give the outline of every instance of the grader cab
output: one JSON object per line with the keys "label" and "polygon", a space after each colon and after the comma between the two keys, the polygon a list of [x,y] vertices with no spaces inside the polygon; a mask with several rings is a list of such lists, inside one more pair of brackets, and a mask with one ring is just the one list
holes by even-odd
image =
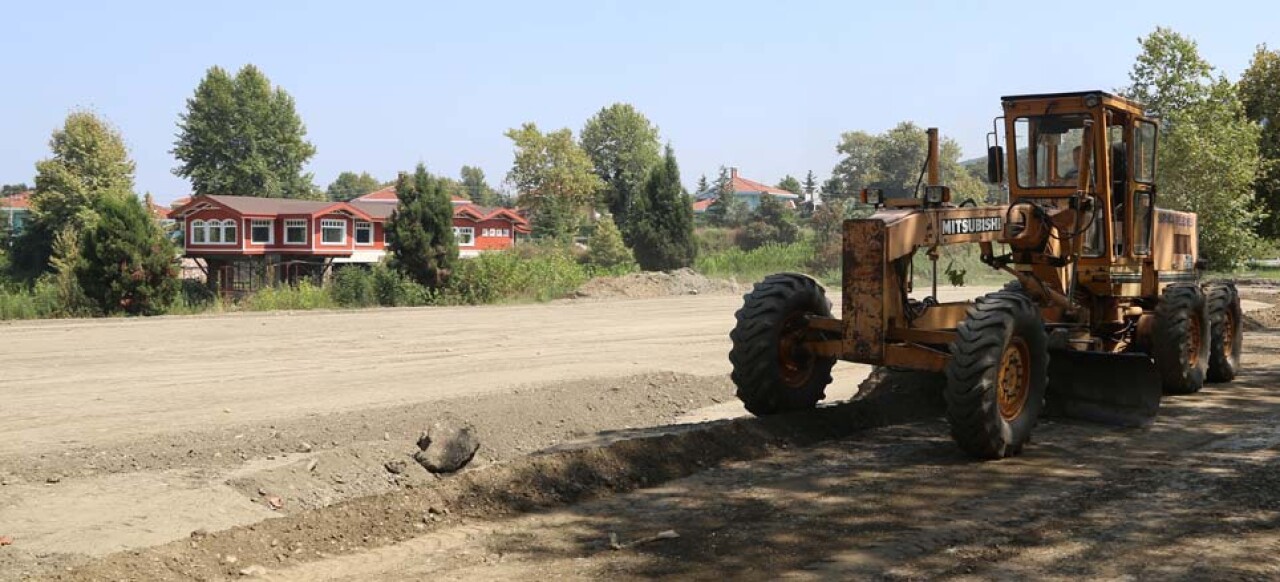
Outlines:
{"label": "grader cab", "polygon": [[[1242,334],[1240,300],[1232,283],[1200,282],[1195,215],[1158,208],[1155,168],[1158,126],[1137,103],[1100,91],[1003,97],[1003,111],[988,137],[988,179],[1008,193],[1008,204],[980,206],[972,202],[952,203],[950,189],[939,181],[937,129],[928,130],[927,180],[921,193],[896,199],[872,188],[861,192],[862,201],[876,209],[872,217],[844,221],[842,312],[837,320],[821,286],[811,277],[789,273],[773,275],[756,285],[737,314],[730,357],[738,396],[752,414],[765,415],[814,407],[822,398],[836,360],[943,374],[950,433],[965,452],[982,459],[1018,455],[1042,412],[1126,426],[1143,426],[1155,418],[1162,394],[1196,393],[1205,382],[1231,381],[1239,369]],[[941,246],[978,244],[982,263],[1011,277],[1004,289],[967,302],[938,302],[936,267]],[[931,293],[916,292],[913,263],[918,253],[933,263]]]}

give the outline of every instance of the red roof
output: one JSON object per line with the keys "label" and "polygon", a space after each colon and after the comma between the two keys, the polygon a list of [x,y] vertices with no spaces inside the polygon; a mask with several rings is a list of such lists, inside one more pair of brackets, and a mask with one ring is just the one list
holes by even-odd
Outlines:
{"label": "red roof", "polygon": [[343,202],[320,201],[242,196],[200,195],[169,212],[171,217],[178,217],[211,203],[229,209],[246,216],[272,216],[286,214],[317,216],[334,212],[346,212],[367,220],[373,219],[366,211],[357,206]]}
{"label": "red roof", "polygon": [[707,198],[709,199],[698,200],[693,203],[693,208],[694,212],[704,212],[713,204],[718,200],[715,198]]}
{"label": "red roof", "polygon": [[795,198],[799,198],[799,196],[791,192],[741,177],[735,171],[731,178],[731,184],[734,192],[760,192],[790,199]]}
{"label": "red roof", "polygon": [[[395,186],[391,185],[356,198],[351,201],[356,202],[375,202],[398,203],[398,198],[396,195]],[[469,204],[471,200],[455,195],[451,195],[452,204]]]}
{"label": "red roof", "polygon": [[0,198],[0,207],[18,209],[29,209],[31,206],[30,198],[34,191],[25,191]]}

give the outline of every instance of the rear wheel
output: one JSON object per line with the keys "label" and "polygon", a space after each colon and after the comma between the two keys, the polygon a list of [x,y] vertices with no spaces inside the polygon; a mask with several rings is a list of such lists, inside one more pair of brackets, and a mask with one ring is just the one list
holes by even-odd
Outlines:
{"label": "rear wheel", "polygon": [[831,305],[820,285],[810,277],[787,273],[769,276],[744,297],[744,305],[735,315],[737,323],[730,335],[732,346],[729,356],[733,368],[731,377],[737,388],[737,396],[751,413],[759,416],[812,408],[825,397],[825,388],[831,381],[830,372],[835,362],[835,358],[821,358],[813,355],[804,346],[807,316],[831,318]]}
{"label": "rear wheel", "polygon": [[1151,340],[1152,354],[1166,394],[1189,394],[1197,392],[1203,387],[1210,354],[1210,323],[1205,296],[1199,287],[1188,285],[1167,286],[1155,310],[1155,323]]}
{"label": "rear wheel", "polygon": [[1044,405],[1048,365],[1047,336],[1038,308],[1027,296],[1017,292],[1003,291],[980,297],[957,328],[957,338],[950,346],[952,357],[945,368],[947,415],[953,438],[966,453],[980,458],[997,459],[1017,455],[1028,440]]}
{"label": "rear wheel", "polygon": [[1206,297],[1210,330],[1210,348],[1206,379],[1210,382],[1228,382],[1234,379],[1240,368],[1240,362],[1243,340],[1242,312],[1238,291],[1232,282],[1215,282],[1203,285],[1203,291]]}

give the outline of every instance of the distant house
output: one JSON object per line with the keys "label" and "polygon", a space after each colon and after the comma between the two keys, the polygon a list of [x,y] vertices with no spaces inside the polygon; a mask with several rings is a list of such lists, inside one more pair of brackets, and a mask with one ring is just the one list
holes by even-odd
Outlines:
{"label": "distant house", "polygon": [[31,209],[31,199],[32,191],[25,191],[0,198],[0,227],[10,233],[15,235],[21,232],[30,219]]}
{"label": "distant house", "polygon": [[[171,210],[168,216],[177,222],[185,258],[197,264],[213,288],[226,292],[246,292],[274,282],[320,281],[335,265],[377,263],[388,251],[385,226],[398,204],[392,187],[346,202],[211,195],[195,196]],[[509,209],[484,209],[464,199],[454,199],[454,232],[461,256],[468,257],[484,251],[511,248],[518,234],[529,233],[528,221]]]}
{"label": "distant house", "polygon": [[[755,210],[759,205],[764,196],[774,196],[784,203],[787,208],[796,209],[800,200],[800,196],[791,192],[739,176],[737,168],[730,168],[730,185],[733,195],[745,202],[748,209]],[[708,208],[718,200],[720,193],[714,185],[707,190],[696,193],[693,205],[694,212],[700,214],[706,212]]]}

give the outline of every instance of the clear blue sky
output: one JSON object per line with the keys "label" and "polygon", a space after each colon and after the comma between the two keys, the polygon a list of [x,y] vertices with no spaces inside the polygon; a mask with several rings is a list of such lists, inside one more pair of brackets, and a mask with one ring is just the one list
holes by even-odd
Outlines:
{"label": "clear blue sky", "polygon": [[368,171],[385,180],[421,161],[435,172],[455,175],[463,164],[480,165],[494,183],[501,181],[512,160],[504,130],[532,120],[545,129],[580,128],[587,116],[613,101],[631,102],[656,123],[679,157],[686,186],[723,164],[738,166],[745,176],[770,182],[811,169],[824,179],[837,159],[834,147],[843,130],[881,131],[904,119],[939,127],[976,157],[1002,94],[1122,87],[1137,50],[1136,39],[1163,24],[1197,40],[1204,57],[1234,79],[1246,66],[1257,44],[1280,46],[1280,4],[1273,2],[1111,2],[1085,9],[1044,2],[878,2],[864,8],[853,2],[620,2],[600,0],[589,2],[258,2],[5,2],[0,53],[0,182],[33,181],[34,163],[48,155],[48,135],[74,107],[90,108],[110,120],[123,134],[138,165],[137,186],[164,202],[188,193],[188,183],[171,174],[174,125],[199,80],[212,64],[234,69],[252,62],[293,95],[318,152],[308,168],[323,187],[342,170]]}

